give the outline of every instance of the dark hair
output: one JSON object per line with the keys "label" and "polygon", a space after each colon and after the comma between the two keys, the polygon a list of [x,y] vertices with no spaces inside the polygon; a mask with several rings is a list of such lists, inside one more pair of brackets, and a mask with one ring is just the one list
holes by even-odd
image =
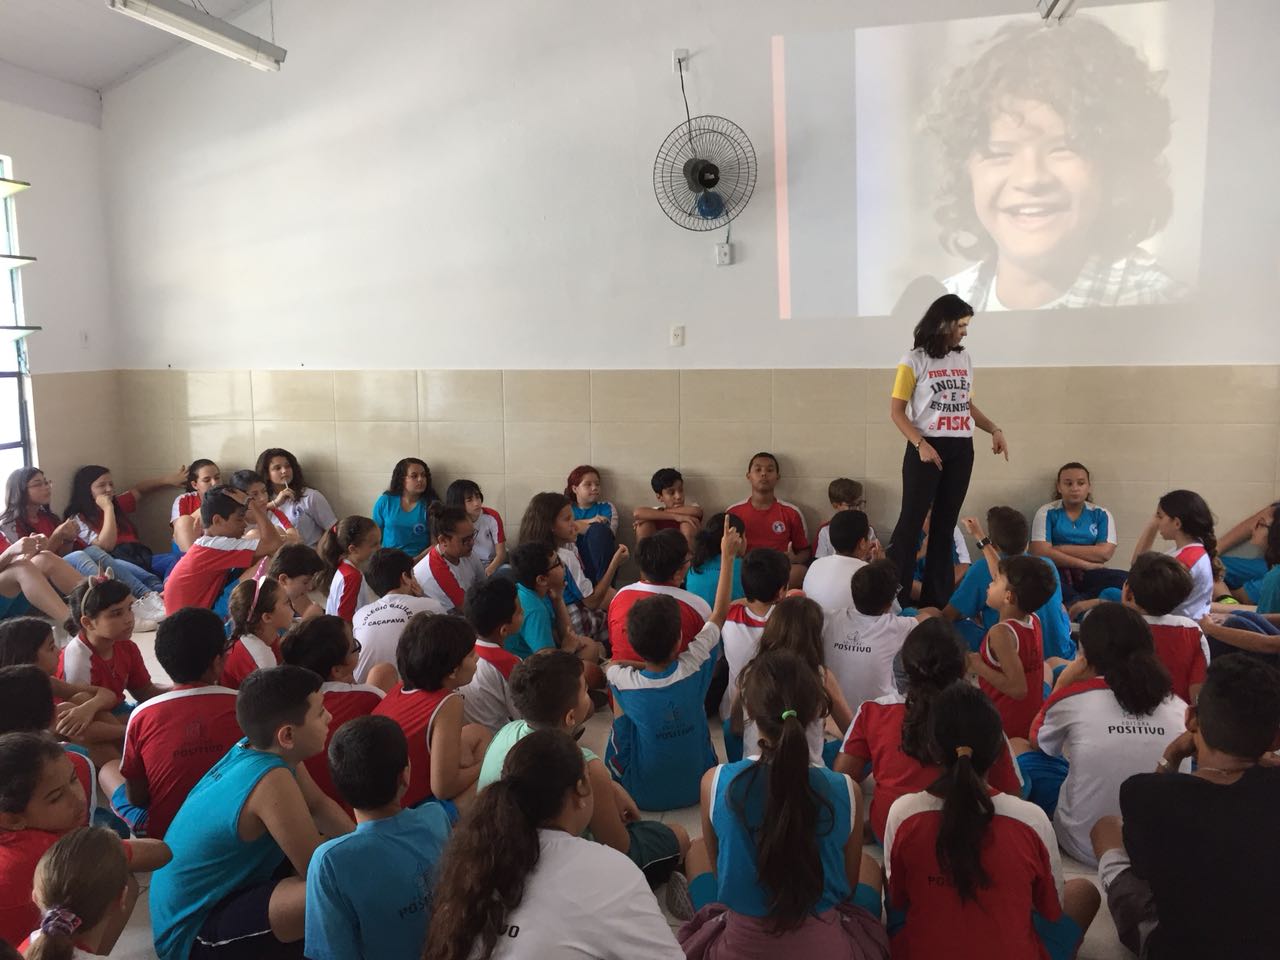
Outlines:
{"label": "dark hair", "polygon": [[281,489],[271,482],[269,467],[272,460],[278,458],[284,458],[292,469],[292,481],[289,487],[299,495],[304,494],[308,488],[300,465],[296,457],[290,452],[282,448],[267,448],[261,452],[256,462],[254,470],[263,477],[268,487],[268,493],[274,496]]}
{"label": "dark hair", "polygon": [[[89,526],[97,528],[101,526],[103,515],[92,494],[91,487],[101,476],[110,472],[109,468],[99,465],[87,465],[79,468],[73,476],[70,499],[62,518],[69,519],[81,514]],[[123,534],[136,532],[132,523],[113,495],[112,499],[118,532]]]}
{"label": "dark hair", "polygon": [[364,576],[371,589],[381,597],[402,586],[404,575],[413,575],[414,559],[401,549],[381,547],[373,552],[366,565]]}
{"label": "dark hair", "polygon": [[769,548],[757,548],[747,551],[742,562],[740,576],[745,599],[757,602],[773,602],[789,583],[791,562],[787,556],[780,551]]}
{"label": "dark hair", "polygon": [[1046,104],[1061,115],[1074,148],[1094,163],[1109,186],[1094,234],[1098,255],[1110,260],[1164,228],[1173,205],[1164,153],[1170,139],[1171,118],[1169,101],[1161,91],[1164,74],[1150,69],[1139,53],[1104,24],[1081,15],[1058,25],[1059,29],[1045,30],[1039,21],[1011,24],[994,33],[984,53],[955,71],[937,91],[924,126],[937,142],[944,170],[935,218],[942,229],[940,240],[945,250],[970,259],[983,259],[994,253],[995,245],[976,216],[968,158],[987,149],[992,116],[1011,100],[1033,100]]}
{"label": "dark hair", "polygon": [[231,487],[247,494],[251,486],[257,483],[261,483],[265,486],[269,486],[265,478],[255,470],[247,469],[242,469],[233,472],[228,480]]}
{"label": "dark hair", "polygon": [[711,515],[695,536],[690,563],[691,569],[699,572],[710,560],[720,558],[725,521],[740,534],[745,534],[745,524],[740,517],[729,513],[716,513]]}
{"label": "dark hair", "polygon": [[538,863],[540,852],[538,828],[555,817],[564,805],[566,794],[586,778],[584,757],[578,745],[563,731],[541,730],[526,735],[507,754],[501,779],[488,786],[477,797],[468,815],[459,822],[442,857],[424,955],[435,960],[466,960],[474,956],[489,960],[510,916],[521,905],[528,879]]}
{"label": "dark hair", "polygon": [[690,552],[686,538],[678,529],[669,528],[660,530],[638,542],[635,547],[634,554],[644,579],[652,583],[665,584],[673,580],[689,558]]}
{"label": "dark hair", "polygon": [[956,294],[947,293],[934,300],[916,325],[913,332],[913,349],[923,349],[930,358],[939,359],[961,349],[951,345],[953,323],[973,316],[973,308]]}
{"label": "dark hair", "polygon": [[764,458],[772,461],[776,472],[781,476],[780,464],[776,456],[768,451],[759,451],[752,456],[748,463],[748,473],[755,460]]}
{"label": "dark hair", "polygon": [[477,636],[491,639],[501,627],[511,622],[519,608],[518,592],[514,582],[504,577],[495,577],[490,580],[476,583],[467,591],[464,607],[465,616]]}
{"label": "dark hair", "polygon": [[520,543],[544,542],[557,547],[552,529],[558,515],[573,502],[563,494],[552,492],[542,492],[534,495],[525,510],[520,525],[518,538]]}
{"label": "dark hair", "polygon": [[1206,502],[1199,494],[1189,490],[1179,489],[1167,493],[1158,500],[1158,508],[1168,517],[1179,520],[1184,533],[1199,540],[1203,545],[1211,560],[1215,578],[1220,579],[1223,574],[1223,566],[1219,557],[1212,513]]}
{"label": "dark hair", "polygon": [[833,479],[829,484],[827,491],[828,500],[833,505],[839,503],[853,505],[864,497],[864,485],[859,481],[844,477]]}
{"label": "dark hair", "polygon": [[1196,711],[1201,734],[1210,747],[1231,755],[1255,760],[1272,749],[1280,723],[1280,670],[1255,658],[1237,653],[1215,657],[1207,669],[1205,682],[1200,690]]}
{"label": "dark hair", "polygon": [[573,487],[580,485],[587,476],[593,473],[600,477],[600,473],[598,469],[590,465],[583,464],[576,467],[570,472],[567,478],[564,494],[570,501],[576,503],[576,499],[573,491]]}
{"label": "dark hair", "polygon": [[247,507],[237,499],[229,495],[228,491],[236,488],[221,484],[207,490],[201,499],[200,510],[202,523],[207,527],[218,517],[229,519],[239,512],[246,511]]}
{"label": "dark hair", "polygon": [[281,642],[281,658],[284,663],[304,668],[316,674],[325,682],[330,681],[332,671],[344,664],[351,652],[351,645],[348,633],[348,624],[342,618],[331,615],[322,615],[294,624]]}
{"label": "dark hair", "polygon": [[386,806],[395,800],[401,777],[409,763],[407,738],[403,730],[395,720],[383,715],[364,715],[348,720],[333,735],[329,744],[327,757],[333,783],[341,797],[354,809],[371,810]]}
{"label": "dark hair", "polygon": [[[1051,499],[1060,499],[1060,494],[1058,488],[1063,473],[1068,470],[1080,470],[1085,472],[1087,480],[1091,482],[1091,474],[1087,467],[1081,463],[1076,461],[1072,461],[1062,465],[1057,472]],[[1086,497],[1087,502],[1093,500],[1091,491]]]}
{"label": "dark hair", "polygon": [[889,610],[900,588],[899,574],[893,562],[882,558],[862,566],[851,577],[851,595],[853,603],[859,612],[867,616],[877,616]]}
{"label": "dark hair", "polygon": [[444,501],[448,506],[456,507],[465,509],[465,503],[468,498],[473,496],[478,497],[483,501],[483,493],[480,487],[475,481],[467,479],[457,479],[450,483],[446,490]]}
{"label": "dark hair", "polygon": [[32,732],[48,731],[54,715],[52,687],[49,676],[36,664],[0,667],[0,733],[25,731]]}
{"label": "dark hair", "polygon": [[1080,626],[1079,643],[1089,665],[1097,675],[1104,678],[1123,710],[1134,716],[1149,716],[1169,695],[1173,687],[1168,671],[1157,657],[1149,626],[1138,612],[1119,603],[1104,602],[1089,612]]}
{"label": "dark hair", "polygon": [[[835,830],[833,805],[811,785],[807,726],[821,718],[825,694],[817,674],[804,660],[786,649],[764,650],[743,669],[741,683],[743,710],[754,720],[761,737],[761,759],[734,777],[727,787],[730,808],[756,844],[757,879],[767,894],[770,922],[775,934],[795,929],[805,921],[820,898],[825,884],[818,838]],[[759,777],[765,777],[766,799],[761,820],[757,824],[748,817],[746,800]]]}
{"label": "dark hair", "polygon": [[662,594],[654,594],[639,600],[629,610],[626,617],[627,637],[632,647],[645,661],[653,663],[667,663],[670,659],[681,641],[681,615],[679,602],[673,597]]}
{"label": "dark hair", "polygon": [[0,667],[35,664],[38,657],[38,652],[52,632],[52,626],[49,622],[35,616],[21,616],[0,621]]}
{"label": "dark hair", "polygon": [[509,561],[515,573],[517,582],[532,590],[536,588],[537,577],[548,575],[552,567],[552,558],[556,552],[554,547],[545,541],[522,543],[510,552]]}
{"label": "dark hair", "polygon": [[13,732],[0,734],[0,813],[20,814],[29,806],[45,765],[66,755],[62,747],[47,734],[31,732]]}
{"label": "dark hair", "polygon": [[851,509],[837,512],[830,521],[828,528],[832,547],[838,554],[851,555],[859,542],[868,539],[871,528],[866,514],[860,510]]}
{"label": "dark hair", "polygon": [[930,731],[943,773],[928,790],[944,799],[935,842],[936,859],[944,875],[950,878],[962,902],[974,899],[979,888],[989,886],[992,880],[982,862],[983,839],[994,816],[994,806],[983,778],[1005,747],[1000,715],[985,694],[968,683],[956,681],[939,693],[933,704]]}
{"label": "dark hair", "polygon": [[799,595],[786,597],[773,607],[760,637],[760,650],[785,648],[804,659],[816,672],[824,665],[824,650],[823,635],[824,615],[821,607],[816,601]]}
{"label": "dark hair", "polygon": [[23,955],[6,940],[0,937],[0,960],[24,960]]}
{"label": "dark hair", "polygon": [[[26,520],[26,510],[30,503],[28,484],[38,475],[43,475],[44,471],[37,467],[23,467],[12,471],[6,482],[4,511],[0,515],[0,526],[14,525],[19,536],[28,535],[33,532]],[[48,505],[39,507],[40,513],[55,517]]]}
{"label": "dark hair", "polygon": [[75,636],[84,631],[80,622],[82,617],[95,618],[109,608],[131,597],[131,590],[121,581],[104,577],[93,577],[79,583],[67,598],[69,615],[63,629],[71,636]]}
{"label": "dark hair", "polygon": [[433,691],[441,688],[446,678],[458,668],[475,647],[476,636],[470,624],[461,616],[442,614],[418,613],[409,618],[405,625],[397,646],[396,664],[406,689]]}
{"label": "dark hair", "polygon": [[1049,601],[1057,587],[1054,570],[1045,559],[1033,556],[1015,555],[1002,558],[997,568],[1005,577],[1018,609],[1027,614],[1036,612]]}
{"label": "dark hair", "polygon": [[222,619],[210,609],[197,607],[184,607],[166,617],[157,624],[154,644],[157,660],[174,683],[185,684],[199,681],[226,649],[227,640]]}
{"label": "dark hair", "polygon": [[245,633],[251,633],[261,622],[265,614],[273,611],[278,602],[283,589],[271,576],[240,581],[233,589],[228,600],[228,612],[231,625],[231,637],[236,638]]}
{"label": "dark hair", "polygon": [[324,570],[324,563],[315,549],[305,544],[297,543],[286,543],[278,549],[271,561],[268,571],[269,576],[275,578],[286,576],[292,578],[308,576],[313,578]]}
{"label": "dark hair", "polygon": [[1152,616],[1165,616],[1178,607],[1190,594],[1193,587],[1193,581],[1188,569],[1171,555],[1148,551],[1135,558],[1131,564],[1126,581],[1134,601],[1145,614]]}
{"label": "dark hair", "polygon": [[428,508],[428,515],[431,533],[431,537],[433,542],[444,536],[450,536],[454,534],[460,524],[471,522],[463,508],[455,506],[447,505],[437,500],[431,503]]}
{"label": "dark hair", "polygon": [[509,686],[512,702],[525,720],[533,726],[559,726],[565,714],[575,707],[578,700],[584,668],[583,661],[569,651],[548,648],[538,651],[515,666],[509,678]]}
{"label": "dark hair", "polygon": [[[1013,507],[1005,506],[994,506],[987,511],[988,535],[1000,553],[1008,556],[1021,554],[1026,551],[1029,541],[1029,527],[1025,516]],[[931,535],[936,534],[950,536],[951,531],[935,531],[931,530]]]}
{"label": "dark hair", "polygon": [[236,701],[236,715],[238,724],[254,748],[266,751],[275,746],[278,730],[285,725],[300,725],[305,721],[311,694],[319,692],[323,680],[312,671],[297,666],[285,664],[254,671],[240,685]]}
{"label": "dark hair", "polygon": [[[216,462],[206,458],[197,458],[191,462],[188,466],[186,474],[186,481],[184,489],[188,492],[194,492],[197,479],[200,470],[206,467],[211,466],[217,467]],[[237,475],[248,471],[237,471]],[[234,483],[235,479],[235,475],[233,475],[232,482]]]}
{"label": "dark hair", "polygon": [[413,466],[420,466],[426,474],[427,480],[427,487],[420,498],[429,502],[434,502],[440,499],[432,483],[432,475],[428,464],[420,458],[414,457],[405,457],[398,461],[394,466],[388,486],[385,492],[391,496],[403,496],[405,489],[405,485],[409,469]]}
{"label": "dark hair", "polygon": [[947,619],[934,617],[923,621],[908,634],[902,649],[902,666],[907,679],[905,710],[901,728],[901,748],[904,753],[924,765],[931,765],[937,762],[929,727],[935,701],[942,691],[965,676],[967,668],[967,649],[954,626]]}
{"label": "dark hair", "polygon": [[[46,850],[37,863],[32,881],[33,898],[42,911],[58,907],[78,917],[81,930],[87,931],[100,924],[120,901],[130,878],[126,853],[121,840],[113,831],[102,827],[87,826],[78,828],[62,836]],[[29,943],[27,960],[71,960],[76,953],[75,932],[61,925],[52,925]]]}
{"label": "dark hair", "polygon": [[1267,542],[1264,552],[1264,560],[1269,568],[1280,563],[1280,502],[1273,504],[1271,524],[1268,530]]}
{"label": "dark hair", "polygon": [[683,483],[683,477],[680,471],[674,468],[668,467],[657,470],[651,477],[650,485],[654,493],[660,495],[664,490],[672,488],[678,483]]}
{"label": "dark hair", "polygon": [[370,517],[351,515],[340,520],[331,528],[323,533],[317,547],[317,551],[325,567],[323,582],[324,590],[328,588],[345,554],[378,527]]}

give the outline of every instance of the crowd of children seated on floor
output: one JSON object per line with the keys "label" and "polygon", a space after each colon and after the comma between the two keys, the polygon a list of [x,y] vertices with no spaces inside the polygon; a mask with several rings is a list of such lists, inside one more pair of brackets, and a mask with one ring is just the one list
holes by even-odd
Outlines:
{"label": "crowd of children seated on floor", "polygon": [[[9,477],[0,535],[0,939],[40,959],[108,955],[127,922],[145,872],[155,948],[160,958],[732,957],[1072,957],[1102,901],[1093,881],[1063,878],[1062,853],[1096,869],[1121,942],[1146,958],[1275,956],[1280,918],[1263,900],[1280,880],[1280,742],[1280,504],[1268,505],[1216,540],[1209,506],[1191,490],[1163,495],[1126,571],[1110,567],[1118,537],[1113,515],[1092,502],[1088,469],[1069,462],[1033,522],[1007,505],[962,522],[978,553],[957,530],[924,534],[955,538],[956,587],[944,607],[917,607],[868,523],[861,483],[840,477],[828,488],[833,514],[812,543],[799,509],[776,496],[778,460],[763,452],[748,461],[749,497],[714,514],[693,503],[673,467],[653,474],[655,503],[634,508],[635,548],[617,542],[621,510],[605,498],[599,471],[585,464],[524,508],[514,549],[476,482],[457,479],[438,497],[425,461],[403,458],[368,516],[338,517],[288,450],[266,449],[254,468],[226,476],[208,459],[119,493],[105,466],[77,470],[65,514],[54,515],[49,478],[33,467]],[[141,496],[176,486],[170,550],[153,554],[131,518]],[[597,709],[614,717],[603,757],[576,741]],[[131,634],[146,627],[170,684],[155,683]],[[701,836],[648,814],[698,806]],[[615,587],[621,565],[633,557],[641,578]],[[1261,557],[1218,555],[1249,540]],[[723,757],[708,724],[722,725]]]}

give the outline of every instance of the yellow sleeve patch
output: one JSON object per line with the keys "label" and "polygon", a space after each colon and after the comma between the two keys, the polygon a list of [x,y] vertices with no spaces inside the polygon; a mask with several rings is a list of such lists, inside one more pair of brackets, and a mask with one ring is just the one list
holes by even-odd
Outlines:
{"label": "yellow sleeve patch", "polygon": [[901,363],[897,368],[893,388],[891,394],[892,398],[909,402],[913,394],[916,383],[916,377],[910,366]]}

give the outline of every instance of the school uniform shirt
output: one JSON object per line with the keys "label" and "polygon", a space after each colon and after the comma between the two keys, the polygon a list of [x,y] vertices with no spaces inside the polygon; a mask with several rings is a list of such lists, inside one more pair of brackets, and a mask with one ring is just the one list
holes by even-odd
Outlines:
{"label": "school uniform shirt", "polygon": [[1055,838],[1047,817],[1037,805],[999,792],[991,797],[995,810],[982,846],[982,864],[992,884],[978,889],[974,898],[963,902],[938,863],[936,847],[944,800],[924,791],[902,796],[893,804],[886,827],[884,864],[887,877],[887,898],[895,910],[905,910],[906,920],[891,942],[894,960],[930,960],[941,957],[978,960],[994,957],[1028,960],[1047,956],[1033,924],[1033,911],[1052,923],[1062,917],[1062,868]]}
{"label": "school uniform shirt", "polygon": [[983,639],[979,652],[983,662],[993,669],[1003,667],[1006,674],[1021,669],[1026,679],[1026,693],[1021,700],[1015,699],[999,690],[984,678],[979,677],[979,686],[993,702],[1000,713],[1005,734],[1010,737],[1027,737],[1032,724],[1044,701],[1044,659],[1042,635],[1038,618],[1032,613],[1026,620],[1006,619],[996,626],[1006,628],[1014,634],[1017,660],[1015,664],[1000,665],[990,646],[990,632]]}
{"label": "school uniform shirt", "polygon": [[[515,745],[534,730],[525,719],[515,719],[500,728],[494,736],[485,752],[477,782],[477,792],[501,778],[506,756]],[[589,748],[579,743],[584,765],[599,760],[598,756]]]}
{"label": "school uniform shirt", "polygon": [[355,673],[356,682],[364,683],[371,669],[379,663],[396,663],[396,655],[399,639],[408,620],[418,613],[442,614],[447,612],[445,606],[433,598],[394,593],[388,593],[382,597],[357,609],[352,620],[353,634],[360,647]]}
{"label": "school uniform shirt", "polygon": [[431,691],[406,689],[403,683],[398,683],[371,712],[375,715],[388,716],[399,724],[406,735],[411,769],[411,777],[408,789],[402,800],[402,806],[413,806],[431,797],[430,748],[433,721],[439,706],[458,692],[447,688]]}
{"label": "school uniform shirt", "polygon": [[[1044,656],[1070,660],[1075,658],[1076,645],[1070,634],[1070,623],[1062,602],[1061,585],[1057,569],[1050,559],[1041,557],[1053,572],[1054,592],[1046,603],[1035,612],[1041,626]],[[979,621],[984,634],[1000,620],[999,613],[985,603],[992,576],[984,557],[977,562],[971,565],[949,599],[948,605],[953,607],[964,617],[972,618]]]}
{"label": "school uniform shirt", "polygon": [[477,637],[475,649],[477,654],[476,674],[469,683],[457,690],[464,700],[464,720],[468,723],[478,723],[495,732],[520,715],[510,698],[509,679],[514,668],[521,659],[497,644]]}
{"label": "school uniform shirt", "polygon": [[627,856],[602,844],[569,835],[554,829],[538,830],[540,851],[536,866],[526,882],[523,897],[518,907],[505,917],[506,933],[498,938],[492,960],[530,960],[534,958],[598,958],[602,960],[683,960],[684,954],[639,869]]}
{"label": "school uniform shirt", "polygon": [[425,594],[441,603],[449,610],[464,607],[466,591],[476,582],[483,582],[485,578],[484,564],[473,554],[459,559],[457,563],[452,563],[441,555],[437,547],[432,547],[424,558],[415,565],[413,573]]}
{"label": "school uniform shirt", "polygon": [[327,681],[320,686],[325,708],[330,713],[331,717],[323,751],[305,761],[305,765],[313,780],[323,792],[351,814],[353,808],[334,786],[328,762],[328,748],[334,734],[351,719],[372,714],[384,698],[384,691],[373,685]]}
{"label": "school uniform shirt", "polygon": [[[404,809],[392,817],[358,823],[354,832],[326,841],[314,852],[306,875],[305,953],[309,960],[410,960],[421,955],[431,913],[436,870],[451,830],[449,816],[439,804],[427,804],[413,809]],[[378,883],[363,882],[372,864],[376,864]]]}
{"label": "school uniform shirt", "polygon": [[805,596],[817,602],[825,613],[842,610],[852,603],[851,581],[854,574],[867,563],[857,558],[839,555],[831,555],[815,561],[808,568],[802,586]]}
{"label": "school uniform shirt", "polygon": [[716,662],[721,632],[716,624],[708,621],[686,650],[676,660],[660,671],[609,664],[604,670],[614,698],[620,710],[613,723],[605,761],[615,779],[622,783],[642,810],[668,810],[698,804],[701,776],[716,764],[716,755],[711,742],[704,704]]}
{"label": "school uniform shirt", "polygon": [[97,771],[92,761],[83,753],[79,752],[82,748],[74,745],[63,743],[64,751],[71,762],[78,780],[84,793],[86,802],[86,813],[81,825],[88,825],[92,823],[98,808],[97,799]]}
{"label": "school uniform shirt", "polygon": [[[722,559],[716,556],[709,559],[699,568],[690,568],[686,576],[685,589],[703,599],[709,607],[714,605]],[[733,562],[730,597],[731,602],[745,596],[741,581],[741,557],[734,557]]]}
{"label": "school uniform shirt", "polygon": [[138,705],[131,713],[126,726],[120,770],[126,779],[143,779],[147,784],[150,798],[147,817],[147,837],[162,840],[185,799],[201,779],[243,736],[236,717],[236,692],[224,686],[184,684]]}
{"label": "school uniform shirt", "polygon": [[1212,600],[1214,578],[1212,560],[1203,544],[1196,542],[1181,548],[1174,547],[1166,552],[1174,557],[1190,572],[1193,583],[1192,590],[1186,599],[1171,612],[1198,622],[1208,614]]}
{"label": "school uniform shirt", "polygon": [[861,613],[851,602],[842,609],[831,612],[824,618],[823,637],[825,665],[833,674],[851,709],[856,710],[863,702],[880,698],[896,692],[893,670],[894,660],[900,652],[907,636],[918,624],[915,618],[898,616],[888,613],[871,616]]}
{"label": "school uniform shirt", "polygon": [[12,944],[19,944],[39,925],[40,912],[32,900],[33,879],[37,863],[47,850],[60,838],[60,834],[39,830],[26,829],[13,831],[0,831],[0,937]]}
{"label": "school uniform shirt", "polygon": [[356,610],[375,601],[377,596],[367,584],[361,571],[347,560],[342,560],[334,574],[330,587],[325,607],[325,614],[338,616],[349,623],[353,621]]}
{"label": "school uniform shirt", "polygon": [[539,595],[537,591],[517,583],[517,597],[523,612],[523,621],[520,630],[508,636],[505,642],[506,649],[514,655],[523,660],[539,650],[556,647],[556,640],[554,631],[555,617],[554,605],[550,597]]}
{"label": "school uniform shirt", "polygon": [[282,661],[278,642],[274,644],[267,644],[254,634],[246,633],[239,636],[226,657],[220,680],[222,686],[236,691],[250,674],[260,669],[268,669],[280,665]]}
{"label": "school uniform shirt", "polygon": [[578,603],[594,591],[594,583],[586,576],[576,542],[557,548],[557,554],[565,569],[565,589],[564,600],[566,604]]}
{"label": "school uniform shirt", "polygon": [[1173,693],[1187,702],[1191,702],[1190,687],[1204,682],[1210,656],[1209,645],[1199,625],[1185,617],[1170,614],[1161,617],[1143,616],[1150,628],[1157,656],[1169,671],[1173,684]]}
{"label": "school uniform shirt", "polygon": [[734,515],[743,521],[745,529],[745,540],[749,550],[762,547],[775,549],[786,553],[789,547],[794,552],[809,550],[810,545],[804,520],[799,508],[794,504],[777,499],[765,510],[756,509],[749,498],[727,508],[726,512]]}
{"label": "school uniform shirt", "polygon": [[379,526],[382,536],[381,544],[382,548],[399,549],[414,557],[426,550],[430,543],[430,523],[428,513],[429,504],[426,496],[422,497],[407,511],[403,510],[400,494],[383,493],[376,499],[370,514],[372,520]]}
{"label": "school uniform shirt", "polygon": [[599,516],[607,517],[611,531],[616,535],[618,527],[618,514],[612,503],[607,501],[599,501],[586,507],[579,507],[576,503],[571,503],[574,520],[591,520]]}
{"label": "school uniform shirt", "polygon": [[970,406],[973,390],[973,372],[971,359],[966,349],[951,351],[941,358],[933,358],[922,348],[915,348],[899,361],[891,396],[907,403],[907,418],[926,437],[970,438],[974,430]]}
{"label": "school uniform shirt", "polygon": [[758,653],[762,634],[773,608],[769,607],[763,615],[758,615],[742,604],[730,608],[721,632],[723,654],[726,664],[728,681],[720,703],[719,713],[722,720],[729,720],[733,696],[738,686],[738,679],[742,670]]}
{"label": "school uniform shirt", "polygon": [[1062,786],[1053,822],[1060,844],[1070,855],[1087,864],[1096,864],[1089,833],[1100,817],[1120,814],[1119,787],[1130,775],[1154,770],[1167,745],[1185,730],[1185,701],[1172,694],[1148,716],[1138,717],[1125,712],[1103,678],[1091,678],[1053,692],[1032,724],[1031,738],[1041,751],[1052,756],[1067,756],[1071,765]]}
{"label": "school uniform shirt", "polygon": [[171,508],[170,521],[171,526],[179,517],[193,514],[199,512],[201,505],[201,495],[193,491],[188,491],[176,496]]}
{"label": "school uniform shirt", "polygon": [[611,600],[608,612],[608,633],[612,649],[612,660],[643,661],[642,657],[632,647],[627,637],[626,619],[631,608],[638,601],[652,595],[664,594],[675,598],[680,606],[681,626],[681,638],[676,654],[684,651],[702,628],[710,616],[712,608],[702,598],[679,587],[650,583],[642,580],[620,588]]}
{"label": "school uniform shirt", "polygon": [[[826,717],[816,717],[805,726],[805,737],[811,765],[820,767],[825,765],[824,755],[826,722]],[[757,752],[762,749],[760,733],[755,719],[744,712],[744,720],[742,738],[744,753]],[[819,667],[820,679],[825,684],[825,668]]]}
{"label": "school uniform shirt", "polygon": [[[0,526],[0,553],[19,539],[25,536],[42,535],[50,539],[56,528],[63,522],[47,508],[42,508],[37,514],[34,520],[28,520],[24,517],[16,518],[11,522]],[[84,549],[86,544],[77,539],[64,543],[59,554],[64,556],[71,551]]]}
{"label": "school uniform shirt", "polygon": [[475,537],[472,555],[485,568],[493,561],[498,545],[505,543],[505,533],[502,520],[497,511],[483,506],[481,514],[474,522]]}
{"label": "school uniform shirt", "polygon": [[[115,503],[121,513],[127,515],[123,518],[117,517],[117,529],[116,544],[139,542],[139,538],[136,529],[126,516],[135,512],[137,508],[137,498],[132,491],[127,491],[115,497]],[[77,514],[74,518],[78,527],[78,540],[85,545],[92,545],[100,538],[101,518],[94,526],[84,514]]]}
{"label": "school uniform shirt", "polygon": [[1089,546],[1106,543],[1117,544],[1117,528],[1113,516],[1109,510],[1096,504],[1085,502],[1078,518],[1072,520],[1063,504],[1063,500],[1059,499],[1039,507],[1033,518],[1030,539],[1034,542],[1046,542],[1054,546]]}
{"label": "school uniform shirt", "polygon": [[123,703],[126,692],[146,687],[151,683],[151,677],[139,648],[130,638],[114,641],[111,659],[105,659],[90,646],[83,634],[74,637],[60,653],[57,677],[69,683],[102,687],[111,690]]}
{"label": "school uniform shirt", "polygon": [[[841,753],[869,759],[875,780],[868,817],[876,837],[883,838],[890,809],[896,799],[904,795],[927,789],[941,774],[940,766],[922,763],[902,751],[902,725],[906,712],[905,696],[896,692],[856,706],[854,717],[841,748]],[[1022,781],[1006,737],[1006,749],[1001,752],[988,774],[988,783],[996,789],[1018,797],[1022,792]]]}
{"label": "school uniform shirt", "polygon": [[1259,587],[1257,606],[1257,612],[1264,614],[1280,613],[1280,564],[1271,567],[1261,580]]}
{"label": "school uniform shirt", "polygon": [[211,608],[227,585],[232,573],[244,570],[253,565],[256,559],[257,540],[205,535],[197,539],[192,546],[178,561],[165,581],[163,593],[166,616],[188,606]]}
{"label": "school uniform shirt", "polygon": [[[815,538],[815,544],[814,559],[820,559],[836,555],[836,552],[830,541],[830,521],[826,521],[821,525]],[[873,528],[868,529],[868,542],[877,543],[878,539]]]}
{"label": "school uniform shirt", "polygon": [[314,488],[307,488],[305,492],[284,502],[280,507],[299,534],[302,542],[315,548],[324,533],[337,523],[337,517],[324,495]]}

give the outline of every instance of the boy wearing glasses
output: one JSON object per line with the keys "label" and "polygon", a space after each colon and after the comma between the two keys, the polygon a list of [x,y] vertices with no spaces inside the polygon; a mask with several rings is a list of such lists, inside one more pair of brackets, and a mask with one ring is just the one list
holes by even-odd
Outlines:
{"label": "boy wearing glasses", "polygon": [[[849,510],[865,511],[867,503],[863,483],[846,477],[839,477],[830,482],[828,489],[828,498],[834,514]],[[830,542],[830,520],[821,525],[816,535],[814,555],[815,560],[834,555],[836,551]],[[870,541],[878,545],[874,529],[869,534]]]}

